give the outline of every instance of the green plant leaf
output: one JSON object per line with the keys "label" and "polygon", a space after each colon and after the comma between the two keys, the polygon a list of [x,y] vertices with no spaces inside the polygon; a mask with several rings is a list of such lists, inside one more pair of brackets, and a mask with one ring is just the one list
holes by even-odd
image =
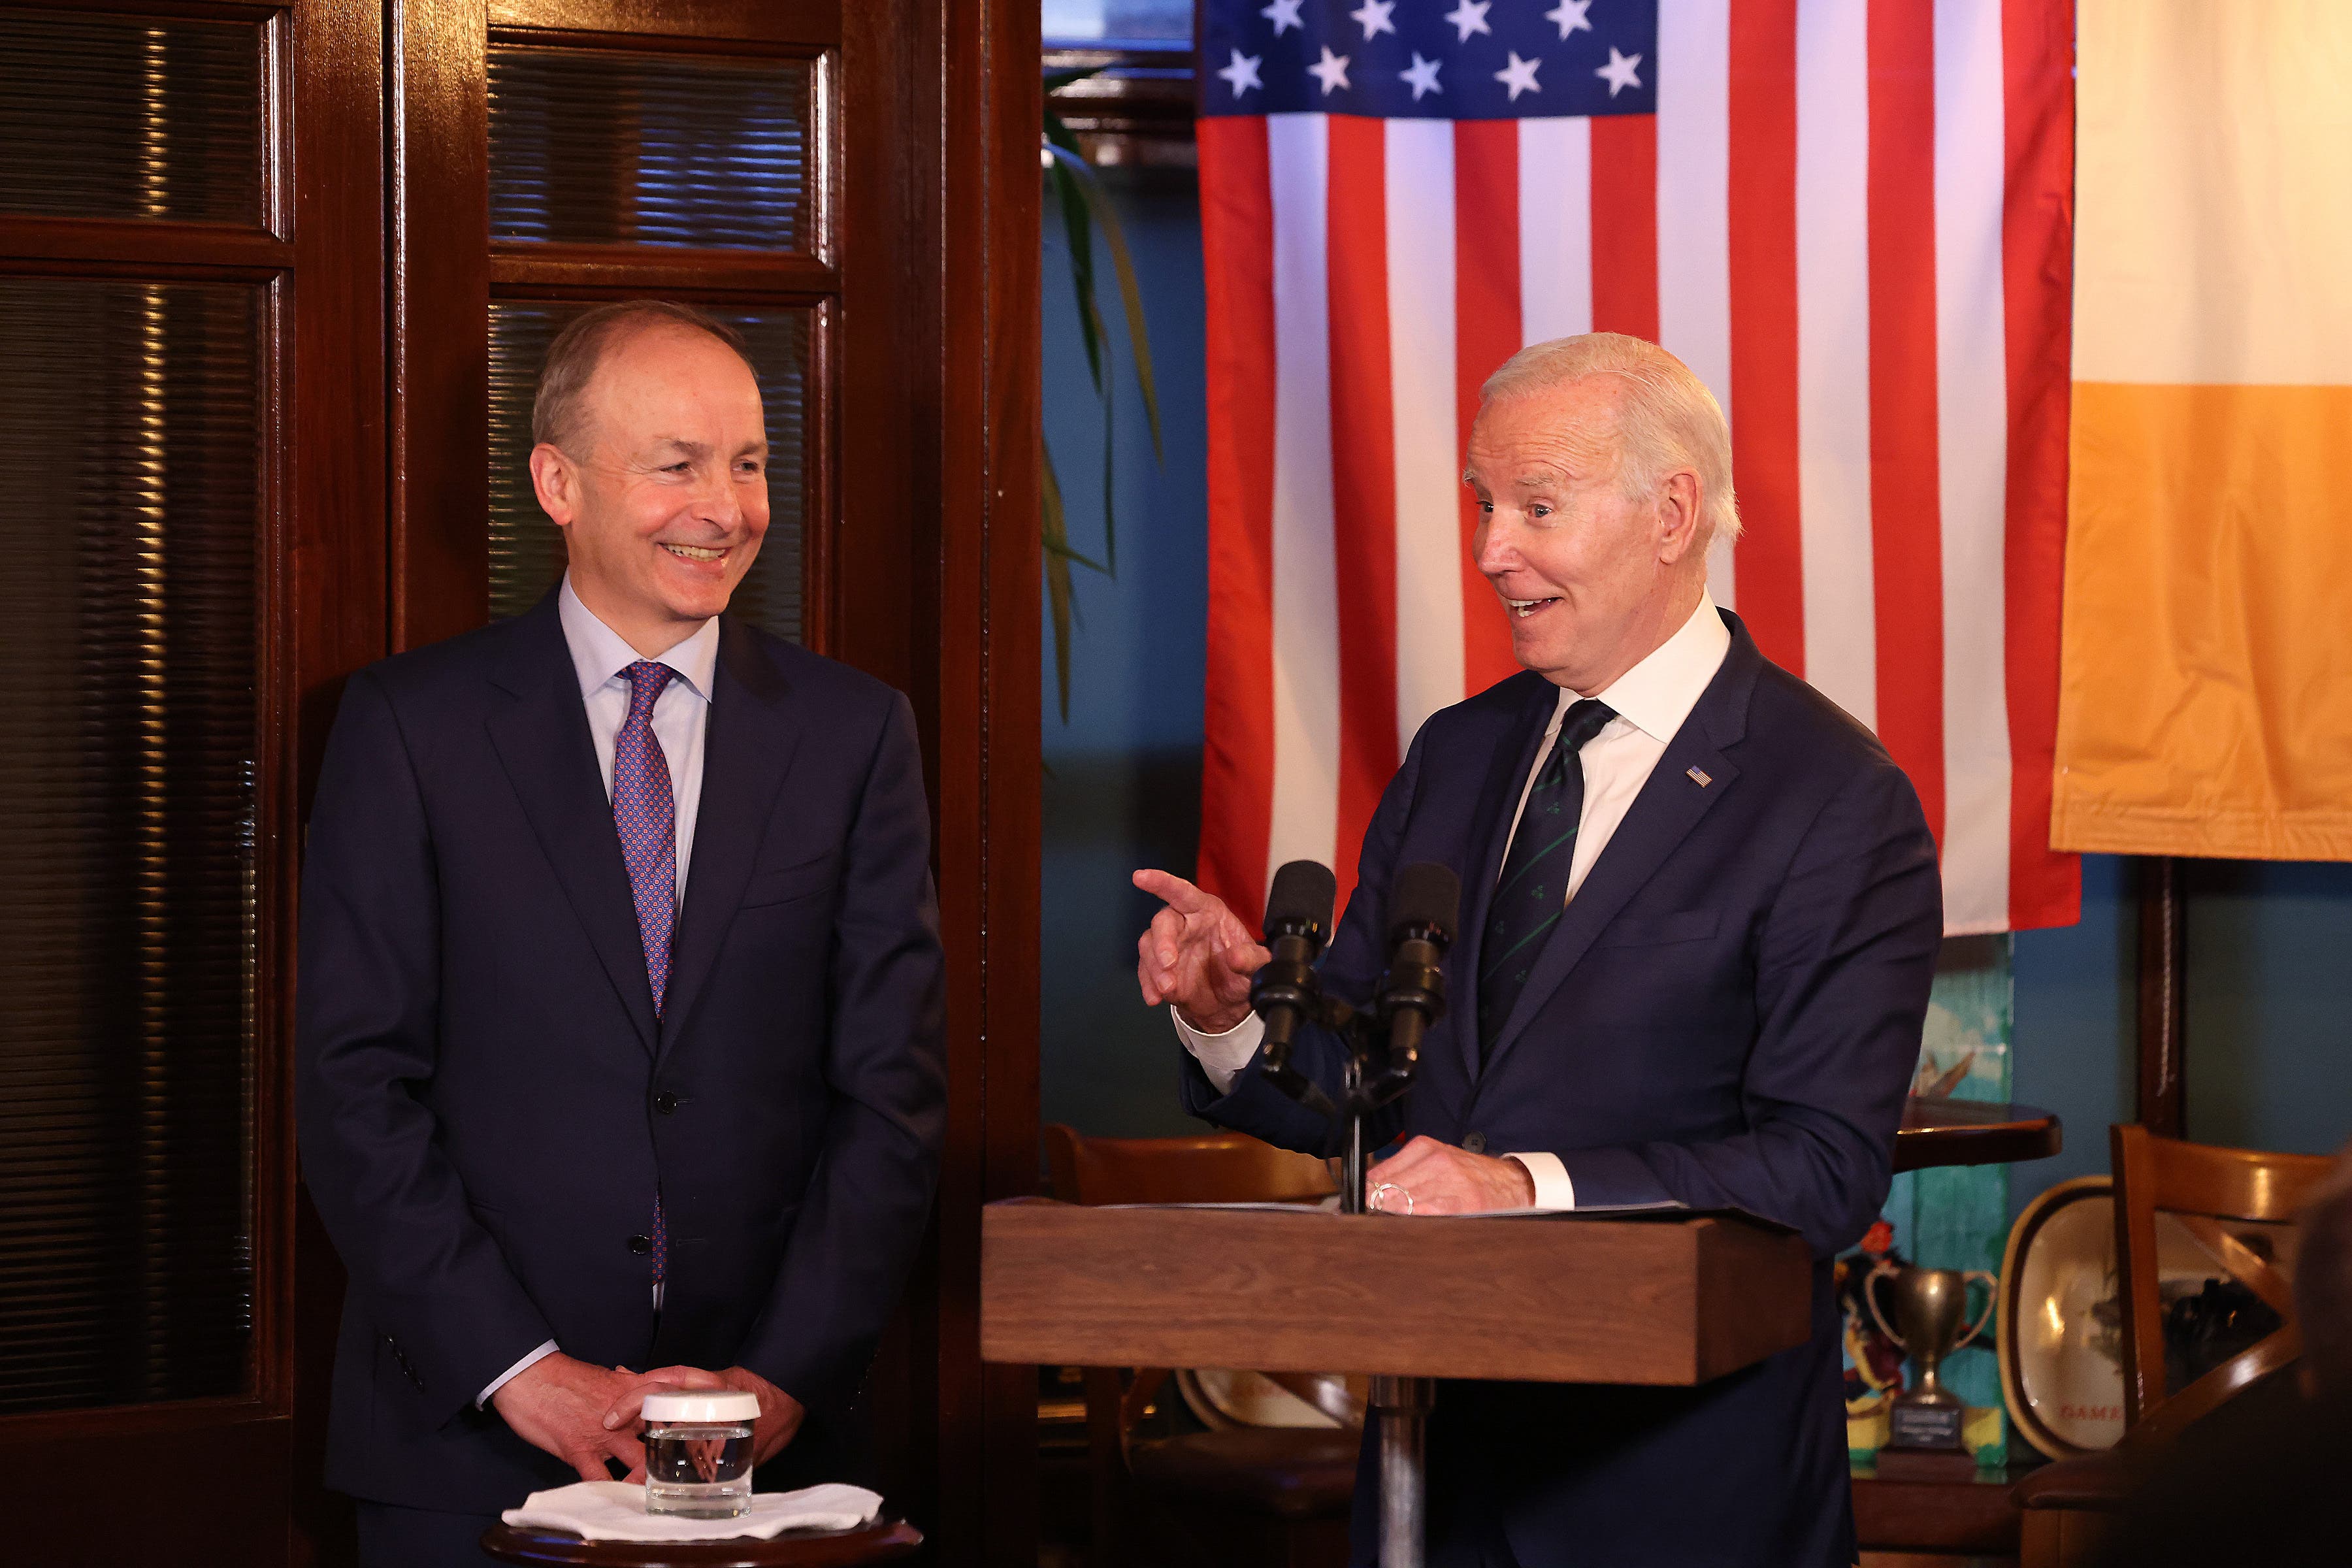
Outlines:
{"label": "green plant leaf", "polygon": [[[1157,461],[1164,463],[1164,445],[1147,326],[1132,259],[1114,208],[1074,133],[1048,103],[1043,113],[1046,174],[1063,216],[1082,337],[1091,378],[1103,412],[1104,561],[1098,563],[1070,547],[1066,503],[1041,433],[1041,535],[1061,717],[1068,721],[1070,642],[1073,626],[1079,621],[1070,571],[1073,563],[1108,575],[1116,575],[1115,374],[1108,364],[1112,344],[1096,295],[1093,230],[1099,224],[1111,258]],[[1045,92],[1098,72],[1098,67],[1047,75]]]}
{"label": "green plant leaf", "polygon": [[[1058,141],[1048,129],[1047,142],[1057,173],[1067,177],[1063,196],[1066,228],[1084,226],[1083,217],[1072,218],[1068,191],[1075,190],[1084,205],[1084,214],[1100,226],[1119,287],[1139,386],[1143,396],[1156,459],[1164,462],[1164,448],[1148,331],[1132,258],[1115,209],[1066,126]],[[1092,255],[1089,242],[1085,269],[1088,305],[1082,307],[1082,317],[1092,312]],[[1100,330],[1099,315],[1095,313],[1096,329]],[[1073,246],[1074,262],[1078,249]]]}
{"label": "green plant leaf", "polygon": [[1040,491],[1044,566],[1053,635],[1053,647],[1061,721],[1066,725],[1069,716],[1070,654],[1070,623],[1073,600],[1066,520],[1062,498],[1049,452],[1040,436]]}
{"label": "green plant leaf", "polygon": [[1151,359],[1139,285],[1129,249],[1113,207],[1097,185],[1089,181],[1087,187],[1091,207],[1111,253],[1115,274],[1119,285],[1139,386],[1143,397],[1156,459],[1164,463],[1160,422]]}
{"label": "green plant leaf", "polygon": [[1101,390],[1103,444],[1102,463],[1103,510],[1105,528],[1105,574],[1116,577],[1115,474],[1115,398],[1116,380],[1115,372],[1107,377]]}
{"label": "green plant leaf", "polygon": [[1104,385],[1103,348],[1107,337],[1096,302],[1091,227],[1085,194],[1067,166],[1056,159],[1049,176],[1061,206],[1082,337],[1092,381],[1099,396]]}

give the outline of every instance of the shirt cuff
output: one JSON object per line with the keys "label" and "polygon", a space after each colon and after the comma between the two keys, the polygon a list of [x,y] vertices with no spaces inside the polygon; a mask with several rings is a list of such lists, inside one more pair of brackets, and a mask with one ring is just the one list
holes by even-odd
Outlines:
{"label": "shirt cuff", "polygon": [[1504,1157],[1518,1162],[1528,1173],[1535,1187],[1534,1208],[1547,1210],[1570,1210],[1576,1207],[1573,1184],[1560,1158],[1552,1152],[1510,1152]]}
{"label": "shirt cuff", "polygon": [[478,1409],[485,1407],[498,1391],[520,1373],[558,1350],[557,1342],[551,1338],[521,1357],[499,1377],[483,1389],[475,1403]]}
{"label": "shirt cuff", "polygon": [[1229,1093],[1234,1080],[1256,1053],[1264,1037],[1264,1022],[1254,1011],[1227,1031],[1212,1034],[1196,1029],[1186,1021],[1172,1004],[1169,1012],[1181,1039],[1188,1052],[1192,1055],[1219,1096]]}

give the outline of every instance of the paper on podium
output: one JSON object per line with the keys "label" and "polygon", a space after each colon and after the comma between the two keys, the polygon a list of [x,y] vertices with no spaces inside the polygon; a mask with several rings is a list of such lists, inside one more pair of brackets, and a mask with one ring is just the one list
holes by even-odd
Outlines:
{"label": "paper on podium", "polygon": [[[1735,1210],[1695,1210],[1678,1201],[1667,1200],[1654,1203],[1614,1205],[1581,1205],[1570,1210],[1530,1206],[1461,1212],[1449,1215],[1411,1215],[1377,1211],[1381,1217],[1402,1219],[1412,1218],[1622,1218],[1651,1215],[1691,1215],[1701,1213],[1739,1213]],[[1130,1204],[1097,1205],[1107,1209],[1158,1210],[1194,1210],[1309,1214],[1338,1213],[1337,1196],[1313,1204],[1262,1201],[1223,1203]]]}

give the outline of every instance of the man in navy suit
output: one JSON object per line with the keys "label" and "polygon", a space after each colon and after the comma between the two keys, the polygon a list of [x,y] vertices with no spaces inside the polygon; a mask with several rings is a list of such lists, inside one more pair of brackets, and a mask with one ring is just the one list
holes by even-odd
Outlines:
{"label": "man in navy suit", "polygon": [[562,585],[525,616],[372,666],[351,679],[329,744],[309,834],[299,961],[299,1134],[306,1178],[351,1277],[334,1374],[327,1479],[358,1500],[362,1557],[373,1565],[481,1563],[480,1531],[534,1489],[643,1471],[637,1409],[652,1386],[734,1386],[760,1396],[756,1451],[802,1485],[856,1464],[852,1400],[927,1224],[943,1127],[942,978],[921,767],[909,705],[887,687],[722,614],[768,526],[764,420],[755,377],[729,329],[684,308],[643,302],[591,310],[551,346],[534,415],[533,481],[570,556]]}
{"label": "man in navy suit", "polygon": [[[1870,733],[1759,651],[1705,590],[1707,546],[1737,533],[1726,423],[1704,384],[1663,349],[1596,333],[1524,349],[1486,384],[1465,474],[1480,504],[1476,562],[1502,601],[1524,672],[1428,720],[1384,796],[1362,845],[1358,884],[1320,972],[1327,991],[1362,1004],[1384,965],[1387,897],[1399,867],[1431,860],[1455,869],[1465,889],[1461,935],[1445,960],[1452,1009],[1424,1044],[1418,1086],[1371,1131],[1375,1141],[1409,1140],[1373,1173],[1377,1206],[1402,1214],[1658,1202],[1738,1207],[1797,1228],[1815,1257],[1810,1342],[1694,1390],[1454,1383],[1441,1387],[1429,1432],[1431,1562],[1448,1564],[1842,1568],[1854,1560],[1832,1260],[1873,1221],[1889,1187],[1892,1144],[1918,1050],[1942,920],[1935,848],[1913,788]],[[1335,1130],[1259,1075],[1248,978],[1268,955],[1227,907],[1181,879],[1145,870],[1135,880],[1167,902],[1139,943],[1144,999],[1171,1004],[1185,1047],[1183,1096],[1196,1114],[1292,1148],[1336,1153]],[[1292,1061],[1337,1095],[1344,1052],[1328,1032],[1307,1030]],[[1357,1558],[1371,1563],[1370,1470],[1358,1490]],[[1475,1292],[1478,1279],[1444,1279],[1431,1290]]]}

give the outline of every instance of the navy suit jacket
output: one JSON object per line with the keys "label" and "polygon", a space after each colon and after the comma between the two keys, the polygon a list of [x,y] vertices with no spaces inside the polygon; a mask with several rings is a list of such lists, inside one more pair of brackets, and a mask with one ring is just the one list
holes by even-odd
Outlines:
{"label": "navy suit jacket", "polygon": [[[1698,1207],[1736,1206],[1797,1228],[1815,1256],[1811,1342],[1696,1390],[1454,1383],[1441,1388],[1430,1431],[1432,1563],[1556,1563],[1845,1568],[1853,1552],[1832,1260],[1874,1221],[1889,1186],[1893,1141],[1918,1051],[1942,921],[1936,851],[1913,787],[1873,737],[1824,698],[1763,658],[1734,616],[1727,656],[1551,933],[1482,1071],[1474,1010],[1480,941],[1517,799],[1558,696],[1555,686],[1525,672],[1432,718],[1418,735],[1365,836],[1357,888],[1320,971],[1326,990],[1357,1004],[1368,1000],[1383,963],[1386,894],[1400,866],[1435,860],[1463,879],[1462,937],[1445,962],[1452,1010],[1425,1042],[1418,1084],[1371,1132],[1375,1142],[1418,1134],[1502,1152],[1556,1152],[1582,1205],[1675,1200]],[[1295,1149],[1337,1153],[1334,1126],[1285,1097],[1251,1067],[1222,1098],[1188,1056],[1181,1068],[1188,1106],[1213,1121]],[[1334,1036],[1305,1030],[1292,1059],[1337,1097],[1343,1051]],[[1358,1558],[1370,1562],[1367,1484],[1359,1486]],[[1450,1279],[1430,1289],[1475,1291],[1479,1281]]]}
{"label": "navy suit jacket", "polygon": [[[656,1020],[625,863],[553,595],[527,615],[369,667],[350,680],[330,740],[310,824],[301,910],[298,1021],[299,1139],[308,1186],[351,1276],[335,1368],[327,1467],[330,1484],[363,1499],[457,1511],[490,1511],[574,1477],[473,1401],[517,1359],[551,1337],[566,1353],[606,1365],[746,1365],[811,1407],[817,1427],[856,1391],[927,1225],[944,1120],[942,972],[918,737],[904,697],[867,677],[722,616],[698,823],[663,1016]],[[645,1244],[659,1187],[669,1237],[666,1299],[656,1329]]]}

